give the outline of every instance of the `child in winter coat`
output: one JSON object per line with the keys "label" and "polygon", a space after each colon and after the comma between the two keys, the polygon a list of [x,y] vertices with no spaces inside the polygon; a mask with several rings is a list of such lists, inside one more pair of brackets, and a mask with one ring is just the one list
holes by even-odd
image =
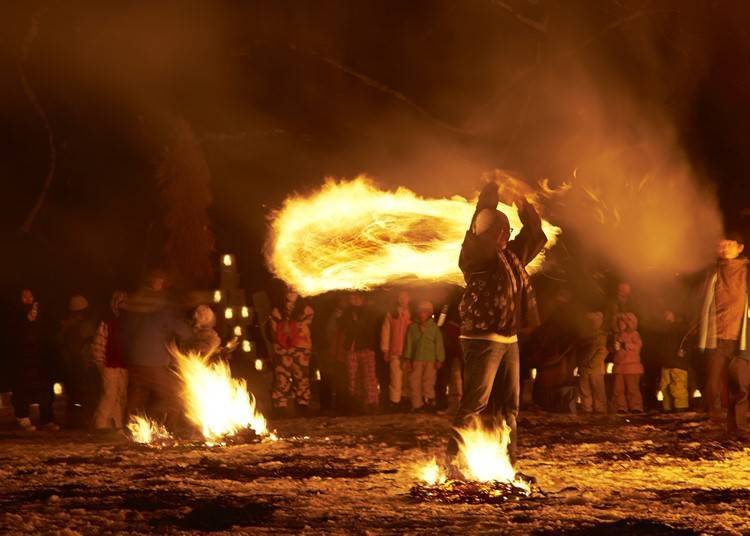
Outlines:
{"label": "child in winter coat", "polygon": [[600,310],[586,314],[585,336],[576,345],[577,363],[579,373],[578,384],[581,412],[588,414],[594,412],[603,414],[607,412],[607,402],[605,384],[605,368],[604,361],[608,353],[606,342],[606,334],[603,329],[604,315]]}
{"label": "child in winter coat", "polygon": [[[269,319],[273,344],[274,362],[274,378],[272,392],[272,400],[275,411],[280,416],[291,416],[294,408],[299,415],[306,415],[308,410],[311,398],[310,365],[312,350],[311,326],[314,312],[312,308],[303,301],[295,291],[288,290],[285,295],[285,304],[272,309]],[[295,408],[290,405],[293,401]]]}
{"label": "child in winter coat", "polygon": [[643,402],[640,387],[640,379],[644,371],[641,359],[642,340],[637,330],[637,319],[634,313],[622,313],[617,316],[617,329],[614,335],[614,390],[613,394],[615,409],[618,413],[625,413],[629,412],[643,413]]}
{"label": "child in winter coat", "polygon": [[94,428],[98,430],[106,430],[113,427],[118,430],[122,430],[127,398],[128,373],[124,358],[122,324],[120,313],[120,308],[127,298],[126,292],[120,291],[115,291],[112,296],[110,304],[111,312],[99,325],[91,346],[91,352],[101,378],[101,393],[98,405],[94,414]]}
{"label": "child in winter coat", "polygon": [[208,305],[199,305],[193,313],[192,334],[188,341],[183,345],[185,350],[194,352],[206,356],[217,349],[221,345],[221,340],[215,329],[216,319],[214,312]]}
{"label": "child in winter coat", "polygon": [[378,343],[377,336],[377,316],[370,306],[366,302],[363,294],[354,292],[349,296],[349,306],[343,313],[339,321],[339,341],[337,345],[342,356],[340,360],[345,363],[347,372],[349,396],[351,401],[359,405],[364,412],[370,414],[376,413],[378,409],[378,385],[376,372],[375,349]]}
{"label": "child in winter coat", "polygon": [[661,375],[660,388],[663,398],[662,402],[664,411],[683,411],[688,409],[689,405],[688,380],[688,359],[681,345],[684,333],[688,330],[683,323],[677,321],[675,315],[672,311],[665,311],[663,321],[655,340],[657,352],[661,366]]}
{"label": "child in winter coat", "polygon": [[411,324],[407,332],[406,347],[404,354],[410,373],[410,394],[413,412],[423,410],[426,401],[428,407],[434,407],[435,396],[436,371],[441,368],[445,358],[444,346],[441,332],[432,318],[434,312],[432,303],[425,301],[419,304],[416,322]]}

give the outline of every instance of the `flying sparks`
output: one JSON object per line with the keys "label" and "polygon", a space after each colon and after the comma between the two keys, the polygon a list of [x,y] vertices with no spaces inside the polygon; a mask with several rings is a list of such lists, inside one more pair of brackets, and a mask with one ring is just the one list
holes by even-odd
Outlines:
{"label": "flying sparks", "polygon": [[[281,209],[274,214],[266,250],[267,262],[274,274],[304,295],[317,295],[328,291],[351,289],[366,290],[392,282],[416,280],[463,284],[463,278],[457,264],[461,244],[475,208],[474,203],[458,196],[448,199],[425,199],[404,188],[391,192],[378,189],[365,177],[361,176],[351,181],[337,182],[330,180],[318,191],[309,196],[296,196],[287,199]],[[501,203],[498,208],[507,215],[515,234],[522,228],[516,208]],[[543,229],[548,238],[547,249],[554,244],[561,229],[543,221]],[[539,271],[544,260],[541,253],[529,266],[530,272]]]}

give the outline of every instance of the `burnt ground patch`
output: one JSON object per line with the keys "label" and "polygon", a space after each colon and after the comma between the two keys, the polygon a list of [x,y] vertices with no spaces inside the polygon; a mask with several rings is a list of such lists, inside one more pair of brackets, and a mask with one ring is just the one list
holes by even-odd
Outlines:
{"label": "burnt ground patch", "polygon": [[156,520],[151,523],[157,526],[167,524],[174,525],[186,529],[206,531],[217,531],[230,529],[235,526],[244,527],[266,525],[276,510],[276,506],[270,502],[258,501],[252,499],[233,497],[218,497],[213,499],[204,500],[191,504],[189,512],[181,517]]}
{"label": "burnt ground patch", "polygon": [[52,457],[45,460],[42,463],[46,465],[55,465],[59,464],[74,465],[81,464],[104,465],[108,465],[124,461],[123,456],[110,456],[112,457],[96,455],[98,456],[62,456]]}
{"label": "burnt ground patch", "polygon": [[697,505],[716,504],[727,504],[744,501],[750,502],[750,489],[742,488],[725,488],[707,489],[685,488],[683,489],[655,490],[653,493],[659,500],[665,503],[681,503],[685,501],[689,501]]}
{"label": "burnt ground patch", "polygon": [[626,461],[639,460],[648,455],[668,456],[692,461],[705,460],[723,460],[729,452],[741,452],[746,446],[741,443],[730,439],[721,441],[691,442],[690,444],[685,440],[666,441],[662,444],[655,445],[651,447],[625,450],[598,452],[594,457],[601,461]]}
{"label": "burnt ground patch", "polygon": [[661,536],[692,536],[700,534],[690,529],[682,528],[652,520],[629,518],[617,521],[588,524],[573,529],[548,531],[534,531],[533,534],[541,536],[553,535],[570,536],[598,536],[602,534],[621,536],[630,536],[638,534]]}
{"label": "burnt ground patch", "polygon": [[364,478],[376,474],[395,474],[398,469],[381,469],[369,466],[351,464],[351,460],[324,457],[306,458],[302,457],[296,458],[291,457],[275,459],[252,465],[230,464],[219,460],[203,457],[200,462],[189,467],[188,470],[193,470],[207,477],[240,481],[250,481],[260,478],[282,478],[305,479],[313,477],[326,478]]}

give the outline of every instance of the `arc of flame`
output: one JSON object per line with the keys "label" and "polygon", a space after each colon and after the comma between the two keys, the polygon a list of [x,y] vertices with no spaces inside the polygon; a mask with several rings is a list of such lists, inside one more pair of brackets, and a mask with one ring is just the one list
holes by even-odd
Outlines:
{"label": "arc of flame", "polygon": [[186,407],[186,417],[198,427],[207,441],[214,442],[248,428],[253,430],[257,435],[275,440],[276,436],[268,428],[266,419],[257,409],[255,398],[248,392],[246,382],[232,377],[229,367],[224,361],[209,362],[209,357],[194,353],[183,354],[173,345],[169,350],[176,359],[178,376],[183,380],[183,396]]}
{"label": "arc of flame", "polygon": [[[266,260],[272,272],[303,295],[317,295],[328,291],[350,289],[365,290],[396,281],[417,280],[463,284],[463,277],[457,265],[461,245],[475,209],[474,203],[457,196],[450,199],[425,199],[404,188],[391,192],[378,189],[363,175],[351,181],[336,182],[329,179],[321,189],[308,196],[294,196],[287,199],[280,210],[272,216],[271,231],[266,246]],[[501,204],[497,208],[507,215],[516,234],[522,227],[516,208]],[[548,238],[547,249],[554,244],[560,229],[544,221],[543,228]],[[528,266],[531,273],[540,270],[544,258],[542,253]]]}

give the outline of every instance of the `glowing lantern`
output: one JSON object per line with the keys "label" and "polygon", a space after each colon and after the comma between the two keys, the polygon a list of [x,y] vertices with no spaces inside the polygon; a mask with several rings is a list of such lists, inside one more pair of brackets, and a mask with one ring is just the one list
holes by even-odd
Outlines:
{"label": "glowing lantern", "polygon": [[215,290],[213,295],[213,299],[214,303],[220,303],[222,299],[222,294],[220,290]]}
{"label": "glowing lantern", "polygon": [[249,309],[247,306],[243,306],[241,309],[241,316],[244,318],[248,318],[249,316]]}
{"label": "glowing lantern", "polygon": [[537,375],[537,370],[536,368],[532,368],[530,371],[531,379],[534,380],[536,379]]}
{"label": "glowing lantern", "polygon": [[238,337],[242,335],[242,328],[239,326],[235,326],[233,331],[234,335]]}
{"label": "glowing lantern", "polygon": [[702,394],[700,390],[699,389],[695,389],[692,395],[693,398],[701,398],[702,396]]}
{"label": "glowing lantern", "polygon": [[614,367],[614,363],[611,363],[611,362],[607,364],[606,373],[608,374],[612,374],[613,372]]}
{"label": "glowing lantern", "polygon": [[233,264],[233,256],[229,254],[226,254],[222,256],[222,261],[223,265],[227,267],[231,267]]}
{"label": "glowing lantern", "polygon": [[316,379],[317,381],[321,381],[321,373],[319,369],[317,370],[316,371]]}
{"label": "glowing lantern", "polygon": [[255,367],[256,371],[262,371],[263,369],[263,361],[260,359],[256,359],[255,362]]}
{"label": "glowing lantern", "polygon": [[660,389],[657,394],[657,400],[659,401],[663,401],[664,399],[664,395],[662,391]]}
{"label": "glowing lantern", "polygon": [[53,391],[56,396],[61,396],[64,392],[63,384],[59,383],[54,383],[53,387]]}
{"label": "glowing lantern", "polygon": [[250,341],[246,340],[244,340],[242,344],[242,348],[245,353],[248,353],[252,351],[252,347]]}
{"label": "glowing lantern", "polygon": [[225,310],[225,315],[224,313],[225,319],[229,320],[233,319],[234,315],[233,309],[231,307],[227,307]]}

